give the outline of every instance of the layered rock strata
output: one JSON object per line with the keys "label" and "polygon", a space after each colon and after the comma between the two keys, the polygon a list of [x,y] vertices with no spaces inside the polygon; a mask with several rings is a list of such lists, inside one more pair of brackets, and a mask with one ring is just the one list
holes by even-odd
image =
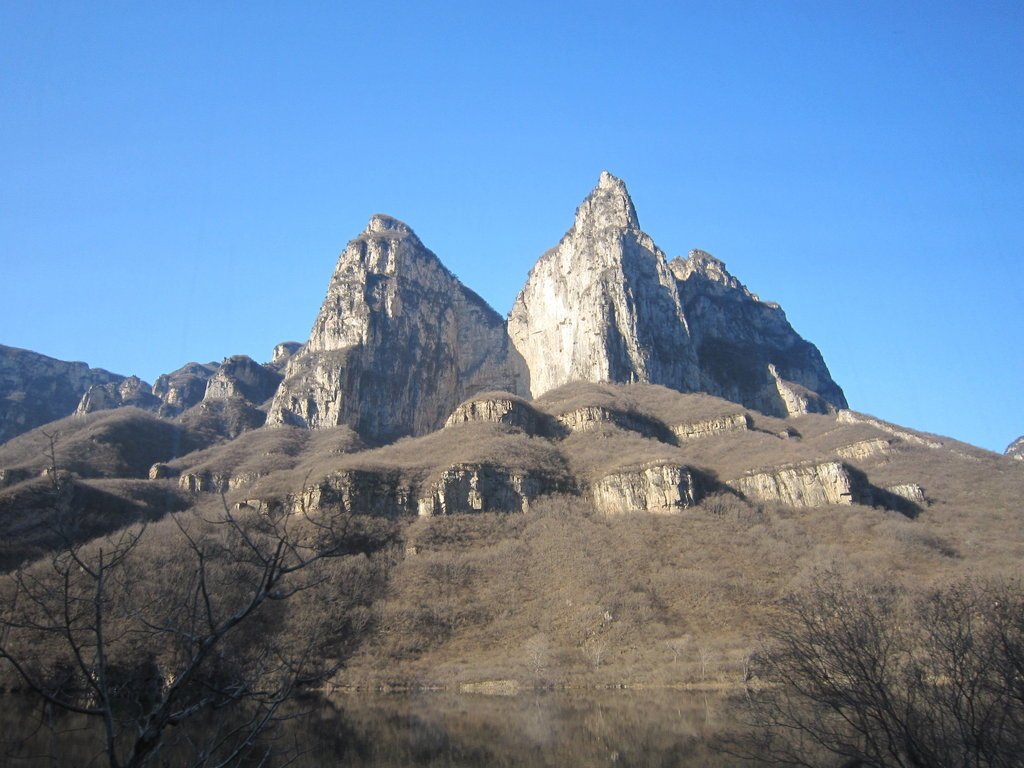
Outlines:
{"label": "layered rock strata", "polygon": [[398,471],[352,469],[335,473],[296,496],[291,502],[293,511],[311,513],[330,508],[343,513],[391,517],[412,515],[429,516],[479,512],[526,512],[533,501],[542,495],[566,490],[565,483],[538,471],[518,471],[494,464],[458,464],[447,468],[433,482],[407,477]]}
{"label": "layered rock strata", "polygon": [[609,514],[642,511],[658,513],[669,513],[678,512],[694,505],[698,499],[693,476],[686,467],[654,462],[632,470],[619,470],[605,475],[591,485],[591,494],[594,505],[599,511]]}
{"label": "layered rock strata", "polygon": [[450,427],[461,423],[478,422],[488,422],[499,423],[518,428],[529,434],[536,434],[539,430],[542,416],[528,404],[516,396],[495,396],[469,400],[459,405],[446,420],[445,427]]}
{"label": "layered rock strata", "polygon": [[673,426],[672,431],[680,441],[687,441],[732,432],[749,430],[753,424],[750,414],[738,413],[733,415],[718,416]]}
{"label": "layered rock strata", "polygon": [[823,461],[780,467],[748,473],[729,484],[749,499],[763,502],[778,503],[793,507],[815,507],[827,505],[848,505],[853,503],[853,483],[845,467],[839,461]]}

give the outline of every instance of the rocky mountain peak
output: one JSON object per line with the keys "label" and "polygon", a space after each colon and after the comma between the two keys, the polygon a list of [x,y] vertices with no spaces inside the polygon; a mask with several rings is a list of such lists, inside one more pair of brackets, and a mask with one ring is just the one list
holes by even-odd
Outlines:
{"label": "rocky mountain peak", "polygon": [[574,228],[577,232],[590,232],[610,228],[639,230],[639,223],[635,208],[623,181],[606,171],[602,171],[597,185],[577,209]]}
{"label": "rocky mountain peak", "polygon": [[515,389],[520,378],[525,386],[526,372],[513,364],[502,318],[460,282],[416,236],[409,226],[391,217],[379,214],[372,216],[365,231],[349,243],[340,256],[323,303],[306,344],[290,355],[284,368],[285,379],[276,392],[267,420],[272,424],[294,424],[316,428],[348,424],[372,442],[410,434],[420,434],[436,429],[468,394],[485,389]]}
{"label": "rocky mountain peak", "polygon": [[623,182],[605,171],[594,189],[577,209],[575,223],[559,243],[535,264],[509,315],[508,327],[511,340],[529,368],[531,393],[535,396],[572,381],[653,382],[686,391],[699,387],[697,366],[675,280],[663,253],[639,227],[635,209]]}
{"label": "rocky mountain peak", "polygon": [[374,234],[383,235],[391,237],[401,237],[414,234],[413,230],[405,223],[395,218],[385,214],[377,214],[372,215],[363,234]]}

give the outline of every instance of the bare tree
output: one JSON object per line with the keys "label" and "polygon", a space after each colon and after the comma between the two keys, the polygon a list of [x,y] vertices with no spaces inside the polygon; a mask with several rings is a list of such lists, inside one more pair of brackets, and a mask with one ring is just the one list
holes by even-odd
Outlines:
{"label": "bare tree", "polygon": [[[0,654],[19,687],[56,711],[76,714],[100,725],[103,761],[112,768],[148,765],[162,749],[168,730],[216,712],[235,712],[228,728],[208,728],[187,759],[195,766],[231,765],[253,754],[259,738],[300,688],[331,672],[317,653],[322,635],[312,624],[300,637],[284,631],[287,607],[297,596],[323,583],[325,561],[345,553],[349,519],[345,515],[293,513],[283,507],[233,510],[225,502],[213,512],[174,515],[169,523],[133,526],[95,542],[83,543],[75,538],[70,510],[55,510],[64,545],[48,559],[17,570],[0,585]],[[52,467],[55,504],[60,503],[62,475]]]}
{"label": "bare tree", "polygon": [[771,643],[761,655],[759,673],[766,685],[749,698],[755,739],[744,754],[772,764],[799,766],[832,765],[939,768],[1024,765],[1024,591],[1018,583],[960,583],[911,600],[892,587],[865,588],[847,584],[835,573],[823,574],[806,593],[792,598],[770,629]]}

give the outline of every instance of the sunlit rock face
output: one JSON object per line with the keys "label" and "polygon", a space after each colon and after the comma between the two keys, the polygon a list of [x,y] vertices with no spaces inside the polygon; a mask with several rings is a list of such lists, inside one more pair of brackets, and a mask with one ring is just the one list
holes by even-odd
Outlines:
{"label": "sunlit rock face", "polygon": [[851,504],[855,501],[853,483],[847,470],[840,462],[826,461],[777,468],[749,473],[730,483],[749,499],[765,502],[777,503],[792,507],[814,507],[841,504]]}
{"label": "sunlit rock face", "polygon": [[535,396],[572,381],[648,382],[683,391],[705,391],[768,413],[780,415],[830,411],[847,406],[842,391],[831,378],[818,350],[795,333],[778,305],[762,302],[726,270],[723,263],[700,250],[670,262],[641,227],[624,183],[604,171],[597,186],[578,208],[573,226],[555,247],[537,261],[508,318],[509,336],[529,367],[531,392]]}
{"label": "sunlit rock face", "polygon": [[150,385],[135,376],[130,376],[120,381],[92,385],[83,396],[75,412],[78,415],[127,406],[131,406],[155,411],[161,404],[159,398],[152,394]]}
{"label": "sunlit rock face", "polygon": [[608,514],[642,511],[660,513],[678,512],[694,505],[698,497],[694,480],[687,467],[658,463],[653,463],[635,469],[621,470],[606,474],[592,485],[591,492],[593,503],[597,509]]}
{"label": "sunlit rock face", "polygon": [[651,382],[686,391],[698,389],[700,379],[695,354],[673,275],[662,252],[640,228],[634,206],[622,181],[605,172],[594,190],[578,208],[574,224],[555,248],[543,255],[532,270],[511,311],[508,323],[509,335],[530,369],[530,391],[535,396],[572,381]]}
{"label": "sunlit rock face", "polygon": [[1024,436],[1022,436],[1009,445],[1005,452],[1005,455],[1011,458],[1019,460],[1024,460]]}
{"label": "sunlit rock face", "polygon": [[514,393],[527,388],[527,373],[508,342],[504,322],[485,302],[459,282],[421,242],[407,225],[389,216],[374,215],[363,233],[349,244],[340,257],[308,342],[289,359],[284,371],[285,377],[272,402],[268,422],[297,424],[313,428],[349,424],[370,440],[386,440],[408,434],[422,434],[441,427],[454,408],[471,394],[486,390],[504,390]]}

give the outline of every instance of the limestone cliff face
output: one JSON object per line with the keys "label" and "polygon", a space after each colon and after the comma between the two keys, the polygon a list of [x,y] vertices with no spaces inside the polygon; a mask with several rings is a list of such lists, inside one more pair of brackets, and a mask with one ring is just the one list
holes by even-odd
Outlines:
{"label": "limestone cliff face", "polygon": [[91,368],[83,362],[66,362],[23,349],[0,345],[0,443],[38,426],[72,414],[90,386],[120,383],[125,378],[102,369]]}
{"label": "limestone cliff face", "polygon": [[776,415],[834,411],[847,405],[841,389],[833,381],[817,349],[796,334],[777,305],[762,302],[726,271],[723,263],[700,250],[670,262],[639,225],[635,209],[623,182],[605,172],[594,190],[578,208],[573,226],[555,248],[543,255],[534,266],[508,317],[508,333],[529,367],[531,392],[535,396],[572,381],[657,383],[680,391],[703,391]]}
{"label": "limestone cliff face", "polygon": [[749,473],[739,478],[731,484],[749,499],[783,504],[793,507],[813,507],[839,504],[848,505],[854,502],[854,489],[848,470],[838,461],[824,461],[776,468]]}
{"label": "limestone cliff face", "polygon": [[424,517],[477,512],[525,512],[540,495],[567,490],[562,482],[542,472],[534,471],[516,471],[504,466],[472,463],[452,465],[431,482],[405,476],[399,471],[354,469],[337,472],[290,499],[292,510],[308,513],[330,508],[353,514],[393,517],[415,515]]}
{"label": "limestone cliff face", "polygon": [[161,404],[160,399],[152,394],[150,385],[135,376],[130,376],[120,381],[92,385],[83,396],[75,412],[78,416],[93,412],[127,406],[132,406],[147,410],[156,410]]}
{"label": "limestone cliff face", "polygon": [[687,468],[663,463],[652,463],[633,470],[620,470],[605,475],[592,485],[591,491],[594,505],[599,511],[611,514],[640,511],[659,513],[669,513],[678,512],[695,504],[697,499],[694,479]]}
{"label": "limestone cliff face", "polygon": [[289,359],[270,411],[268,423],[290,423],[315,428],[349,424],[370,440],[385,440],[408,434],[422,434],[442,426],[456,405],[477,391],[502,389],[513,393],[526,388],[526,371],[510,348],[502,318],[453,276],[402,221],[376,214],[362,234],[350,243],[341,255],[307,343]]}
{"label": "limestone cliff face", "polygon": [[282,379],[282,375],[271,367],[261,365],[245,355],[238,355],[226,358],[207,383],[204,400],[220,400],[235,397],[240,397],[254,404],[261,404],[273,395]]}
{"label": "limestone cliff face", "polygon": [[574,224],[556,247],[542,256],[531,272],[510,313],[508,325],[509,336],[529,367],[531,392],[535,396],[572,381],[651,382],[686,391],[697,389],[700,381],[695,354],[673,275],[663,254],[640,227],[634,207],[623,182],[604,171],[596,188],[578,208]]}
{"label": "limestone cliff face", "polygon": [[811,412],[829,412],[848,406],[842,391],[832,379],[818,349],[800,337],[789,323],[782,309],[777,304],[761,301],[726,270],[724,263],[705,252],[694,249],[686,259],[676,258],[669,265],[675,276],[700,368],[701,390],[757,409],[766,413],[783,416]]}
{"label": "limestone cliff face", "polygon": [[203,400],[208,382],[217,371],[219,364],[213,362],[204,364],[190,362],[175,371],[159,376],[152,388],[152,393],[163,402],[158,411],[163,416],[174,416],[196,405]]}

